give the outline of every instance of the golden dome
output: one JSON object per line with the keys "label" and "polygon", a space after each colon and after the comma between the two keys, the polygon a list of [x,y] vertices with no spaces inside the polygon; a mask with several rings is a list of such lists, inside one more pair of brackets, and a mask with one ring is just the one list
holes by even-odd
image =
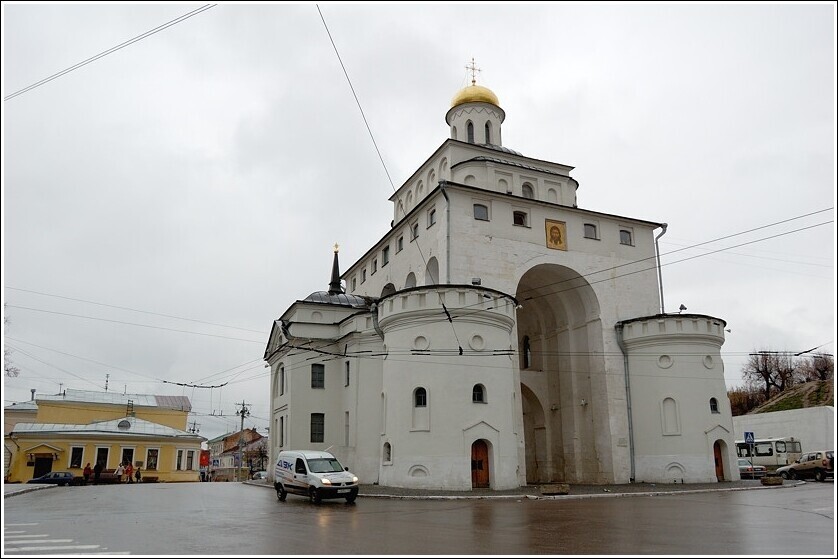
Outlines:
{"label": "golden dome", "polygon": [[451,109],[459,105],[472,102],[485,102],[499,107],[499,102],[497,96],[489,89],[485,87],[477,85],[470,85],[460,90],[454,97],[452,101]]}

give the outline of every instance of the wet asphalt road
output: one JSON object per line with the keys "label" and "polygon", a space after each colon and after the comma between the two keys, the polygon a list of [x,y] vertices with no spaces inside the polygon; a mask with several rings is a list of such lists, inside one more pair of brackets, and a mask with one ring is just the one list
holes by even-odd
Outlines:
{"label": "wet asphalt road", "polygon": [[[454,500],[416,500],[359,498],[355,506],[332,500],[315,507],[302,497],[290,496],[281,504],[271,489],[236,483],[194,483],[52,488],[4,499],[4,554],[126,553],[142,555],[447,555],[458,554],[523,555],[546,554],[649,555],[835,555],[834,481],[773,489],[557,500],[508,499]],[[33,547],[79,546],[77,550],[22,551],[26,537],[32,535],[40,541],[58,540],[65,543],[29,545]]]}

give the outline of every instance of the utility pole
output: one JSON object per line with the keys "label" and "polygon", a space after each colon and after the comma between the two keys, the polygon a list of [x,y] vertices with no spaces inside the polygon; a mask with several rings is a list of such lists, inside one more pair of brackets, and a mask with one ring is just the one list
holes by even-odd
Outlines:
{"label": "utility pole", "polygon": [[241,467],[243,466],[244,458],[243,452],[244,446],[243,426],[245,417],[251,415],[244,400],[241,404],[241,409],[236,414],[241,416],[241,425],[239,435],[239,464],[236,470],[236,481],[241,481],[240,478]]}
{"label": "utility pole", "polygon": [[194,434],[201,432],[198,430],[199,424],[198,425],[194,419],[191,425],[191,427],[188,431]]}

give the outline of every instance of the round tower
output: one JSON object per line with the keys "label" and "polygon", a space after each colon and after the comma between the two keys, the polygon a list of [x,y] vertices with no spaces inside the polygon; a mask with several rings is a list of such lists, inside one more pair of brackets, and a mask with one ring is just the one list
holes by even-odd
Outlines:
{"label": "round tower", "polygon": [[451,107],[446,114],[446,123],[450,126],[452,139],[477,144],[484,144],[502,146],[501,125],[505,118],[505,112],[499,105],[498,97],[489,89],[476,84],[476,80],[472,78],[472,84],[460,90],[452,100]]}
{"label": "round tower", "polygon": [[633,476],[636,481],[666,483],[701,483],[738,479],[739,475],[736,460],[732,417],[724,376],[724,365],[720,351],[724,341],[725,321],[711,316],[696,314],[662,314],[620,321],[616,326],[618,342],[624,353],[630,437]]}
{"label": "round tower", "polygon": [[381,458],[379,482],[385,486],[466,490],[478,487],[509,489],[525,484],[520,394],[520,380],[512,353],[511,334],[513,330],[516,303],[512,297],[494,290],[466,285],[412,287],[381,298],[376,310],[387,357],[383,360]]}

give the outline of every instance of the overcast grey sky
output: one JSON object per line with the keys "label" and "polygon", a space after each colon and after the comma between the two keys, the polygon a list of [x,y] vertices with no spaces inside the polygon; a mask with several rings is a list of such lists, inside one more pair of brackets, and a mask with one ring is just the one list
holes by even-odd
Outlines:
{"label": "overcast grey sky", "polygon": [[[261,360],[271,324],[290,304],[328,286],[333,244],[338,241],[344,271],[390,228],[392,191],[315,4],[220,4],[3,103],[3,270],[4,340],[21,375],[3,379],[4,405],[63,388],[103,390],[108,374],[109,390],[189,396],[202,435],[212,437],[238,428],[235,401],[253,404],[247,427],[269,426],[269,374]],[[836,12],[832,2],[803,4],[319,4],[397,188],[449,135],[444,116],[455,93],[468,82],[465,66],[473,56],[481,69],[477,82],[495,91],[505,112],[503,144],[532,157],[574,166],[580,208],[669,224],[660,246],[666,311],[708,314],[726,320],[731,331],[722,349],[728,386],[738,385],[748,352],[761,349],[835,352]],[[3,97],[197,9],[203,4],[44,4],[3,2]],[[690,250],[672,251],[772,224],[779,224]],[[165,382],[228,384],[213,390],[179,387]]]}

